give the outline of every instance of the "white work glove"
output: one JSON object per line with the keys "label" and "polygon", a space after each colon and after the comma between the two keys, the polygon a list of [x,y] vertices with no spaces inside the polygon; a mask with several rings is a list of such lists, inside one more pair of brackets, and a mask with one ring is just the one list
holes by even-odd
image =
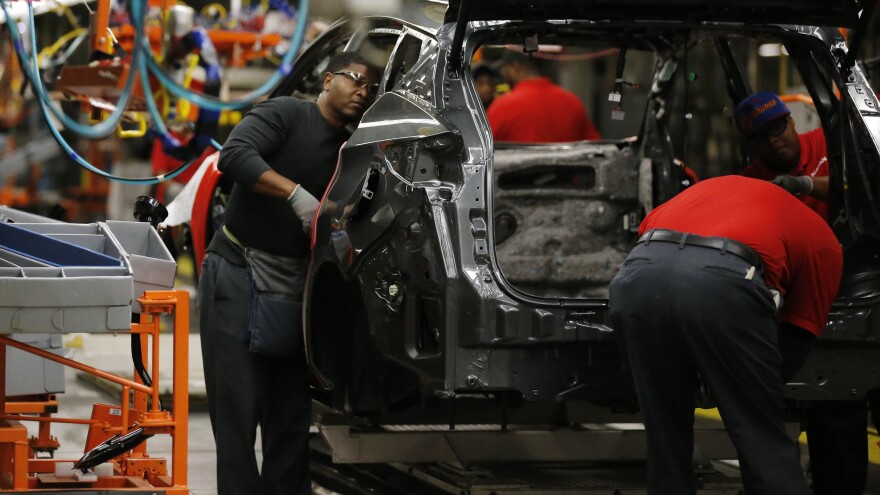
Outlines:
{"label": "white work glove", "polygon": [[771,180],[772,183],[777,185],[794,195],[809,194],[813,188],[813,182],[811,178],[807,176],[800,176],[780,175]]}
{"label": "white work glove", "polygon": [[319,205],[319,201],[303,187],[297,185],[293,192],[287,197],[287,201],[297,216],[302,222],[304,233],[308,236],[311,232],[311,224]]}

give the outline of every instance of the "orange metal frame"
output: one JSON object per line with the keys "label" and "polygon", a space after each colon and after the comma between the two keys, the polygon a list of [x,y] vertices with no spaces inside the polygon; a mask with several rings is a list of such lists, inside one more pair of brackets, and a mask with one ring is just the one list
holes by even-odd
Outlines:
{"label": "orange metal frame", "polygon": [[796,102],[805,104],[809,106],[814,106],[812,99],[810,96],[803,94],[790,94],[786,95],[779,95],[782,102],[788,103],[792,103]]}
{"label": "orange metal frame", "polygon": [[52,413],[57,411],[58,403],[55,394],[40,394],[32,396],[15,397],[12,401],[7,400],[5,410],[7,415],[25,414],[36,415],[28,419],[39,422],[38,436],[29,438],[30,449],[34,452],[47,452],[52,453],[60,447],[58,440],[50,434],[51,423],[49,419]]}
{"label": "orange metal frame", "polygon": [[[208,35],[218,53],[231,55],[229,63],[234,66],[243,66],[246,61],[264,57],[271,48],[281,43],[282,39],[280,35],[238,31],[210,29]],[[99,0],[95,16],[91,41],[92,50],[102,51],[106,53],[113,53],[112,42],[110,35],[110,0]],[[126,25],[119,28],[112,29],[113,35],[125,51],[130,52],[134,49],[134,26]],[[145,35],[154,50],[158,51],[165,36],[163,26],[147,26]],[[155,0],[150,0],[149,5],[159,7],[166,12],[170,6],[165,1]]]}
{"label": "orange metal frame", "polygon": [[[170,434],[172,438],[171,476],[166,476],[165,459],[148,457],[145,443],[114,459],[114,476],[101,478],[87,486],[77,485],[81,489],[118,489],[146,488],[169,495],[187,495],[188,391],[189,298],[188,291],[148,291],[139,299],[142,309],[139,323],[132,324],[131,333],[140,335],[144,358],[151,357],[151,366],[145,366],[152,375],[152,386],[146,386],[137,378],[130,380],[0,335],[0,410],[5,412],[0,418],[0,491],[24,492],[45,490],[38,475],[42,473],[53,473],[56,462],[70,462],[70,459],[44,459],[31,456],[26,429],[19,421],[38,421],[41,425],[59,422],[90,425],[112,433],[126,434],[133,427],[142,427],[146,434]],[[43,411],[39,416],[27,416],[20,413],[33,413],[37,404],[7,403],[5,391],[6,351],[7,345],[122,385],[120,426],[113,426],[101,419],[52,418]],[[159,348],[160,318],[161,314],[173,314],[173,414],[160,409]],[[146,344],[151,344],[149,357]]]}
{"label": "orange metal frame", "polygon": [[[229,65],[234,66],[244,66],[246,61],[261,58],[267,55],[273,47],[281,43],[282,37],[277,34],[265,34],[253,32],[212,29],[206,31],[212,43],[219,54],[230,56]],[[134,49],[134,28],[130,25],[125,25],[118,28],[111,28],[120,45],[125,51],[131,53]],[[155,52],[160,50],[164,33],[161,27],[153,26],[147,26],[145,34]]]}

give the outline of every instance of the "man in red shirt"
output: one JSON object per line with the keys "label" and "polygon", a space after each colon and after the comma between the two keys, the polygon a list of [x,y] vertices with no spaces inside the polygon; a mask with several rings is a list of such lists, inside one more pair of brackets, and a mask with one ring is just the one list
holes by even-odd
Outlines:
{"label": "man in red shirt", "polygon": [[496,98],[488,109],[487,116],[496,142],[542,143],[565,142],[600,139],[600,135],[588,117],[580,100],[575,94],[558,86],[542,75],[536,60],[528,55],[511,50],[506,50],[502,57],[500,73],[514,89]]}
{"label": "man in red shirt", "polygon": [[757,92],[738,104],[734,112],[734,120],[742,135],[751,163],[743,172],[745,176],[773,182],[795,195],[827,221],[828,171],[827,148],[823,129],[819,128],[799,135],[789,110],[776,94],[768,92]]}
{"label": "man in red shirt", "polygon": [[[774,93],[761,92],[753,94],[738,105],[734,113],[736,123],[745,140],[747,149],[753,161],[742,174],[747,176],[770,181],[792,193],[823,218],[828,220],[827,201],[829,183],[827,149],[823,128],[820,128],[798,135],[788,109]],[[865,422],[867,407],[865,401],[819,401],[805,409],[804,418],[808,440],[813,487],[816,495],[862,495],[866,484],[868,453],[865,438]],[[876,396],[869,394],[868,399],[874,408],[880,407]]]}
{"label": "man in red shirt", "polygon": [[[654,495],[692,494],[695,490],[692,467],[694,397],[698,374],[710,388],[739,457],[745,492],[754,495],[809,494],[795,443],[784,431],[783,385],[802,363],[806,352],[793,356],[784,349],[783,331],[815,336],[823,331],[842,271],[842,250],[827,223],[784,190],[767,182],[738,176],[727,176],[700,181],[651,212],[640,226],[640,239],[610,286],[610,313],[614,327],[622,336],[645,421],[648,449],[648,493]],[[810,346],[795,346],[807,352]]]}

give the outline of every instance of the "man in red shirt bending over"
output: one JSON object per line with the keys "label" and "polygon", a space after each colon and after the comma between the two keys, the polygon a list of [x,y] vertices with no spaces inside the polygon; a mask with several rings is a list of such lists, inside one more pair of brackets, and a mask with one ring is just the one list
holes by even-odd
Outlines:
{"label": "man in red shirt bending over", "polygon": [[[827,221],[828,166],[826,142],[822,128],[797,135],[789,110],[774,93],[754,93],[739,104],[734,113],[736,123],[745,140],[747,149],[754,162],[742,173],[747,176],[771,181],[793,194]],[[865,401],[817,401],[804,410],[814,495],[862,495],[866,485],[868,451],[865,439],[865,419],[868,411]],[[870,392],[867,397],[872,409],[880,408],[880,396]]]}
{"label": "man in red shirt bending over", "polygon": [[829,187],[827,149],[824,132],[821,127],[799,135],[789,110],[776,94],[768,92],[759,92],[753,94],[738,104],[734,112],[734,120],[743,137],[751,164],[742,172],[745,176],[773,182],[796,196],[814,211],[827,220],[827,200]]}
{"label": "man in red shirt bending over", "polygon": [[588,117],[580,100],[575,94],[558,86],[542,75],[538,63],[531,56],[512,50],[506,50],[502,56],[500,72],[506,81],[513,87],[511,91],[496,98],[488,110],[487,116],[496,142],[542,143],[565,142],[600,139],[600,135]]}
{"label": "man in red shirt bending over", "polygon": [[646,427],[649,495],[684,495],[696,492],[692,469],[694,402],[698,374],[709,387],[738,454],[745,492],[751,495],[809,495],[795,443],[784,429],[783,386],[802,364],[810,347],[806,345],[787,350],[784,335],[789,332],[816,335],[822,332],[841,277],[842,255],[838,241],[826,222],[788,192],[768,182],[739,176],[726,176],[700,181],[652,211],[640,225],[641,238],[610,285],[610,313],[614,329],[622,335]]}

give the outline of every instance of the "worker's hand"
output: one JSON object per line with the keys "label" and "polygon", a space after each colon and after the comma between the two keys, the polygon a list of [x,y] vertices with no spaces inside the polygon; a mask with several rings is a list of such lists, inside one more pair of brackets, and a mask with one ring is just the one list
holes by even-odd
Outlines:
{"label": "worker's hand", "polygon": [[319,201],[311,194],[300,185],[297,185],[293,192],[286,199],[295,213],[302,222],[304,232],[307,236],[310,235],[312,221],[319,205]]}
{"label": "worker's hand", "polygon": [[813,182],[811,178],[807,176],[800,176],[780,175],[771,180],[772,183],[777,185],[794,195],[805,194],[809,194],[813,188]]}

